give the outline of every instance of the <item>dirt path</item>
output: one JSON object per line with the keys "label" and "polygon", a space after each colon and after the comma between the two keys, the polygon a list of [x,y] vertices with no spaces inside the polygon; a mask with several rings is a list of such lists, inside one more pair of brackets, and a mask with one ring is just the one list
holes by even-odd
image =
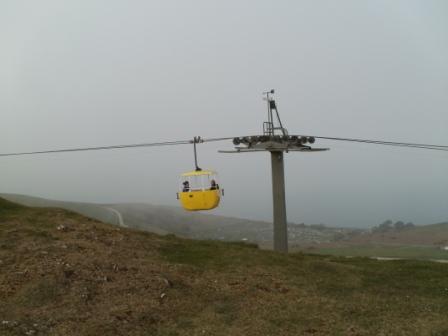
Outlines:
{"label": "dirt path", "polygon": [[113,208],[109,207],[105,208],[113,212],[117,217],[119,226],[124,227],[128,227],[124,222],[123,218],[120,212],[117,210]]}

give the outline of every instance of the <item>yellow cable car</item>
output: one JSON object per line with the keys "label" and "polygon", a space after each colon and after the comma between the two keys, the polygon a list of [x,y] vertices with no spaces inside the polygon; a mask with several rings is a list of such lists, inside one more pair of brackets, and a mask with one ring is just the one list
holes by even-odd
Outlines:
{"label": "yellow cable car", "polygon": [[189,211],[208,210],[216,208],[220,202],[221,191],[218,183],[217,182],[216,172],[209,170],[199,170],[185,173],[181,175],[182,179],[181,189],[179,193],[179,199],[184,209]]}
{"label": "yellow cable car", "polygon": [[194,145],[194,150],[195,170],[181,174],[181,185],[180,190],[177,194],[177,198],[179,199],[181,204],[184,209],[189,211],[210,210],[215,208],[219,205],[221,193],[224,195],[224,191],[222,190],[217,182],[217,173],[211,170],[203,170],[198,167],[197,160],[196,143],[202,142],[201,137],[194,137],[192,142]]}

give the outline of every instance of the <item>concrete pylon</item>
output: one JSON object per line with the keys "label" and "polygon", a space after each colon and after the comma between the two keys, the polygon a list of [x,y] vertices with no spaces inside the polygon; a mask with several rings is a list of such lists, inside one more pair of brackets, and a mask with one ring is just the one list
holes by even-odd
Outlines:
{"label": "concrete pylon", "polygon": [[283,151],[271,151],[272,181],[273,208],[274,244],[274,251],[288,253],[288,242],[287,219],[286,208],[285,187],[284,164],[284,156]]}

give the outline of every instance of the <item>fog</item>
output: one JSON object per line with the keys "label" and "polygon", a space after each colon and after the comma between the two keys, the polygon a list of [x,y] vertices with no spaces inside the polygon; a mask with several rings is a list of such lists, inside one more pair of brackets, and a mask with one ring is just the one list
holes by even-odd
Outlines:
{"label": "fog", "polygon": [[[0,2],[0,153],[191,139],[194,135],[208,138],[260,134],[267,110],[261,92],[273,88],[281,117],[289,133],[430,143],[448,146],[448,3],[444,1],[209,1],[67,1],[56,0],[26,1],[9,0]],[[326,153],[286,153],[286,191],[289,221],[300,223],[368,227],[388,219],[425,224],[446,221],[448,217],[448,152],[325,141],[317,141],[315,146],[332,148]],[[0,158],[0,192],[19,193],[61,200],[95,202],[149,202],[154,204],[175,205],[180,173],[194,169],[192,145]],[[211,213],[270,221],[272,209],[270,159],[268,153],[218,154],[217,149],[232,149],[232,142],[228,141],[199,145],[200,167],[216,169],[226,193],[220,208]]]}

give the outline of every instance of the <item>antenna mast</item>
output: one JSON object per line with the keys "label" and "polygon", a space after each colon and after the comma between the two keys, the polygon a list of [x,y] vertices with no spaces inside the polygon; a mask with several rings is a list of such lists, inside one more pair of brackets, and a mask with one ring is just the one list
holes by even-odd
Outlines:
{"label": "antenna mast", "polygon": [[[288,249],[287,222],[285,187],[284,164],[284,152],[310,152],[325,151],[329,148],[312,148],[305,144],[312,144],[316,141],[314,137],[307,137],[294,135],[290,136],[282,124],[276,103],[272,96],[276,92],[272,89],[263,93],[267,102],[268,114],[268,121],[263,122],[263,135],[247,136],[237,137],[232,140],[236,150],[230,151],[218,151],[224,153],[270,152],[271,159],[272,179],[273,214],[274,250],[287,253]],[[275,111],[276,123],[274,120],[274,116],[273,111]]]}
{"label": "antenna mast", "polygon": [[[276,130],[280,130],[282,135],[287,136],[288,133],[286,129],[284,128],[280,118],[276,103],[276,101],[272,97],[276,90],[272,89],[263,93],[266,97],[263,99],[267,101],[268,117],[268,121],[263,123],[263,134],[269,136],[274,136]],[[275,125],[273,114],[273,110],[275,109],[278,126]]]}

